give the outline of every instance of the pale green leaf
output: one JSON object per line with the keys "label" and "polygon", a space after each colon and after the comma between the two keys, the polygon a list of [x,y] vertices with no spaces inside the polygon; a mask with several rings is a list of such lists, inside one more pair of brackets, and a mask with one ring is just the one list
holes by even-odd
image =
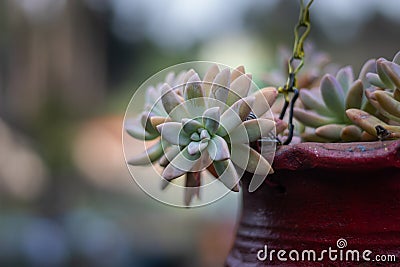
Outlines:
{"label": "pale green leaf", "polygon": [[189,136],[182,130],[182,124],[177,122],[167,122],[157,126],[157,129],[160,133],[163,139],[172,144],[177,145],[182,145],[184,146],[189,144],[190,140]]}
{"label": "pale green leaf", "polygon": [[162,174],[162,177],[169,181],[178,177],[186,173],[191,171],[194,166],[196,165],[197,161],[200,157],[200,154],[190,155],[188,152],[188,147],[185,147],[167,166],[164,170]]}
{"label": "pale green leaf", "polygon": [[239,187],[238,185],[240,177],[238,175],[234,166],[230,160],[225,160],[227,161],[214,161],[213,164],[216,171],[219,177],[218,178],[227,188],[233,191],[237,192],[239,191]]}
{"label": "pale green leaf", "polygon": [[338,81],[337,82],[336,78],[329,74],[327,74],[322,78],[321,82],[320,91],[321,89],[321,94],[326,106],[335,114],[338,116],[342,116],[344,108],[344,92],[342,87]]}
{"label": "pale green leaf", "polygon": [[299,121],[305,125],[311,127],[316,128],[327,124],[334,123],[335,123],[335,119],[322,116],[310,110],[306,110],[299,108],[294,108],[294,117]]}
{"label": "pale green leaf", "polygon": [[354,76],[352,67],[351,66],[347,66],[345,67],[340,69],[337,74],[336,77],[337,80],[340,84],[344,92],[345,95],[347,92],[354,80]]}
{"label": "pale green leaf", "polygon": [[217,135],[216,134],[209,142],[209,146],[208,144],[207,150],[211,159],[214,161],[218,161],[225,160],[230,158],[230,153],[229,148],[225,140],[221,137]]}
{"label": "pale green leaf", "polygon": [[237,79],[232,82],[230,87],[230,91],[228,95],[227,102],[226,102],[228,106],[230,106],[235,102],[241,98],[246,97],[249,91],[251,84],[252,78],[251,74],[246,74],[239,76]]}
{"label": "pale green leaf", "polygon": [[275,122],[271,120],[267,119],[253,119],[244,122],[238,127],[233,130],[229,135],[229,139],[231,143],[247,143],[256,141],[262,138],[267,137],[269,133],[273,130],[275,126]]}
{"label": "pale green leaf", "polygon": [[139,154],[128,160],[128,164],[133,165],[144,165],[149,164],[154,161],[159,159],[163,154],[164,153],[162,144],[160,139],[158,142],[153,145],[143,152]]}
{"label": "pale green leaf", "polygon": [[339,141],[341,138],[341,132],[345,126],[346,125],[336,124],[327,124],[329,125],[324,125],[317,128],[316,127],[315,134],[323,138],[333,141]]}
{"label": "pale green leaf", "polygon": [[214,134],[217,130],[219,126],[220,116],[220,108],[218,107],[213,107],[208,109],[204,112],[204,113],[202,117],[204,126],[208,131],[210,134]]}
{"label": "pale green leaf", "polygon": [[242,169],[255,174],[260,175],[266,175],[270,172],[271,166],[269,162],[259,153],[248,145],[246,144],[232,144],[232,149],[231,158],[232,162]]}
{"label": "pale green leaf", "polygon": [[351,86],[347,93],[346,98],[345,107],[346,109],[353,108],[361,108],[363,97],[363,85],[361,80],[356,80]]}

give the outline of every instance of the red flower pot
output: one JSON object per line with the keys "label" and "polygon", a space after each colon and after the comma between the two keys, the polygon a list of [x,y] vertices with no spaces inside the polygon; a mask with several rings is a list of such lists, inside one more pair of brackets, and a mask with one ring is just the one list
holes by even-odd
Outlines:
{"label": "red flower pot", "polygon": [[[400,266],[400,141],[386,141],[384,142],[327,144],[315,143],[306,143],[281,147],[276,153],[274,164],[275,173],[269,176],[269,184],[265,184],[252,193],[248,193],[249,177],[243,177],[243,210],[234,245],[226,261],[226,266],[233,267],[268,266]],[[315,261],[312,250],[316,253]],[[278,259],[278,252],[282,256]]]}

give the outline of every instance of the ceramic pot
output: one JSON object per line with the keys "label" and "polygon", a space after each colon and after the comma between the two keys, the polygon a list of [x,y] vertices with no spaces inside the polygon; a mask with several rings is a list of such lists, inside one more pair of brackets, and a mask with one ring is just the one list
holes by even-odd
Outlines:
{"label": "ceramic pot", "polygon": [[[268,177],[268,181],[251,194],[247,190],[250,180],[248,175],[242,178],[243,204],[241,217],[233,247],[226,261],[226,266],[233,267],[268,266],[400,266],[400,141],[387,141],[383,142],[326,144],[318,143],[304,143],[282,147],[277,151],[273,165],[276,172]],[[377,262],[382,259],[393,260],[391,254],[396,257],[396,263],[392,264]],[[279,250],[285,250],[280,261],[277,256]],[[313,261],[313,252],[303,252],[307,250],[315,250],[317,259]],[[329,249],[338,251],[329,257]],[[357,253],[353,250],[358,250],[359,260],[357,262]],[[328,251],[322,254],[323,249]]]}

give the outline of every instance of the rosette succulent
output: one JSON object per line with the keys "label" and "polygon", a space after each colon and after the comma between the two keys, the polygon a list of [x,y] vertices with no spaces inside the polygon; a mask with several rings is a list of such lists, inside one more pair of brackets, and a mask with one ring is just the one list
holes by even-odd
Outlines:
{"label": "rosette succulent", "polygon": [[396,88],[400,88],[400,50],[394,57],[392,61],[389,61],[384,58],[379,58],[376,62],[376,70],[373,71],[366,74],[366,78],[370,84],[382,89],[386,89],[393,90]]}
{"label": "rosette succulent", "polygon": [[[150,118],[155,116],[160,117],[164,117],[168,115],[165,111],[160,101],[157,101],[161,98],[162,83],[160,83],[155,87],[151,86],[146,90],[145,101],[144,105],[143,110],[140,115],[133,119],[128,119],[125,125],[125,129],[129,135],[137,139],[146,140],[153,140],[160,136],[159,132],[153,127],[151,123]],[[171,72],[167,75],[165,79],[165,83],[169,84],[174,87],[187,81],[189,76],[193,75],[194,71],[192,70],[186,72],[182,72],[177,75]],[[182,94],[181,92],[177,92],[178,94]],[[146,161],[145,157],[142,158]]]}
{"label": "rosette succulent", "polygon": [[[155,90],[149,87],[148,94],[152,95],[147,102],[153,108],[148,108],[133,125],[127,124],[125,128],[133,137],[148,140],[158,138],[157,142],[143,153],[129,160],[130,165],[141,165],[157,161],[164,168],[161,175],[166,181],[170,181],[181,176],[186,175],[186,185],[185,203],[189,205],[193,197],[199,194],[199,187],[201,183],[201,173],[206,170],[211,171],[215,177],[233,191],[239,191],[238,183],[242,172],[247,171],[256,175],[266,176],[272,170],[269,162],[256,150],[252,148],[251,144],[270,135],[275,136],[275,123],[271,116],[267,116],[270,107],[274,102],[278,94],[275,88],[265,88],[251,93],[251,75],[245,73],[243,66],[231,71],[227,68],[221,71],[217,65],[213,65],[206,73],[203,79],[192,69],[176,78],[169,78],[170,83],[164,83]],[[140,127],[141,134],[132,134],[132,128]]]}
{"label": "rosette succulent", "polygon": [[367,78],[373,86],[367,90],[366,94],[372,106],[376,108],[378,112],[378,116],[383,119],[392,120],[396,122],[400,122],[398,109],[399,107],[400,91],[399,93],[400,85],[400,52],[398,52],[392,62],[380,57],[376,62],[376,73],[368,73]]}
{"label": "rosette succulent", "polygon": [[400,51],[394,57],[393,61],[389,61],[383,58],[376,60],[376,68],[375,72],[371,72],[366,74],[367,79],[370,83],[373,86],[367,90],[366,94],[370,104],[378,111],[374,113],[370,112],[370,114],[357,109],[347,110],[348,117],[352,120],[354,124],[358,125],[372,136],[376,138],[384,139],[391,138],[400,138],[400,64]]}
{"label": "rosette succulent", "polygon": [[354,125],[347,116],[345,110],[353,108],[367,108],[364,93],[364,88],[362,78],[367,70],[371,69],[373,62],[368,61],[364,66],[359,79],[355,80],[352,67],[348,66],[340,69],[335,76],[327,74],[322,78],[319,88],[314,88],[310,90],[300,90],[299,97],[305,108],[298,107],[294,109],[294,115],[296,119],[308,127],[302,135],[303,140],[308,141],[330,142],[343,141],[354,141],[361,140],[362,132],[360,128]]}

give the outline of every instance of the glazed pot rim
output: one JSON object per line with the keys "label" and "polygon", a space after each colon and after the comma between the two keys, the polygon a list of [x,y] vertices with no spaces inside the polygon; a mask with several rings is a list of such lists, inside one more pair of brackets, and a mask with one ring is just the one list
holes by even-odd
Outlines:
{"label": "glazed pot rim", "polygon": [[393,140],[391,141],[359,142],[343,143],[322,143],[308,142],[291,145],[285,145],[278,148],[275,154],[273,165],[274,170],[303,170],[317,168],[331,170],[355,170],[359,169],[366,170],[373,170],[387,168],[400,168],[400,140]]}

